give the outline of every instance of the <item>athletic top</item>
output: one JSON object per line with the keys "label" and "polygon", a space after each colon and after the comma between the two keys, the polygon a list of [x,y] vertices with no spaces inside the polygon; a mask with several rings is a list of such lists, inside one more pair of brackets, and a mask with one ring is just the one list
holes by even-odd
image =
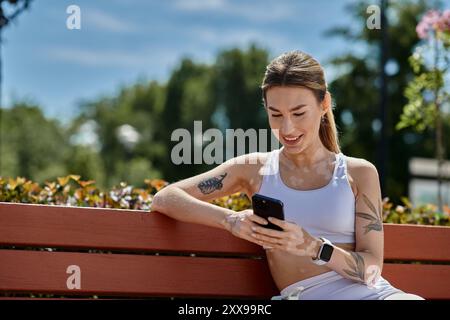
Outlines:
{"label": "athletic top", "polygon": [[348,180],[346,157],[342,152],[335,154],[336,158],[332,178],[326,186],[317,189],[307,190],[299,190],[288,187],[281,179],[279,171],[279,155],[282,149],[277,149],[269,153],[267,160],[262,169],[263,180],[258,194],[278,199],[282,201],[284,205],[284,210],[285,220],[293,222],[305,229],[311,235],[317,237],[323,237],[335,243],[355,243],[355,198]]}

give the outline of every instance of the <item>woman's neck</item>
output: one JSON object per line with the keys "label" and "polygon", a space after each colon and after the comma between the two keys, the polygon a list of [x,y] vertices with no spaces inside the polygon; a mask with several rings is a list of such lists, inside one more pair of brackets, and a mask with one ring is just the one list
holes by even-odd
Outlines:
{"label": "woman's neck", "polygon": [[282,146],[281,153],[283,159],[281,159],[285,165],[292,169],[303,168],[309,168],[314,167],[319,164],[323,162],[328,162],[332,155],[334,160],[334,153],[325,148],[322,143],[312,148],[304,150],[300,153],[296,154],[286,152],[286,148]]}

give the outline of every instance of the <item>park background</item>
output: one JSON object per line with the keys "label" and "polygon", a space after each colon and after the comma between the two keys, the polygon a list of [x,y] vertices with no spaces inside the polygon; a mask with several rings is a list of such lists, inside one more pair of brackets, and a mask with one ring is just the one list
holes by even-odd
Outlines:
{"label": "park background", "polygon": [[[317,58],[324,67],[330,91],[336,103],[335,115],[343,154],[369,160],[377,166],[382,184],[386,219],[395,222],[449,224],[450,173],[449,156],[444,154],[442,185],[443,208],[438,208],[435,170],[436,134],[434,127],[396,129],[408,100],[405,91],[416,75],[410,59],[417,47],[428,40],[418,37],[416,27],[429,9],[444,10],[450,8],[450,1],[346,1],[234,1],[230,0],[190,1],[41,1],[1,1],[4,15],[19,9],[24,2],[30,5],[1,29],[2,87],[0,117],[0,169],[1,201],[8,201],[148,209],[153,194],[167,184],[211,169],[214,165],[174,165],[169,158],[175,143],[170,140],[171,134],[177,128],[193,129],[194,121],[202,121],[203,129],[216,128],[268,129],[267,117],[262,106],[260,85],[266,66],[271,59],[285,51],[302,50]],[[368,29],[369,5],[385,6],[386,28]],[[450,107],[447,99],[441,106],[444,150],[450,150]],[[67,6],[77,4],[81,11],[81,30],[67,29]],[[239,210],[249,205],[244,196],[236,195],[216,202]],[[449,92],[448,72],[443,74],[443,92]]]}

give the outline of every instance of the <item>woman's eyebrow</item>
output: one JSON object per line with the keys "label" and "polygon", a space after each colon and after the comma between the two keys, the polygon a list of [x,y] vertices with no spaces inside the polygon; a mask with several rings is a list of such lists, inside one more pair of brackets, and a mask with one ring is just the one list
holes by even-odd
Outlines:
{"label": "woman's eyebrow", "polygon": [[[303,107],[308,106],[305,104],[301,104],[299,105],[298,105],[290,109],[289,111],[292,111],[290,112],[295,111],[301,109]],[[280,112],[279,110],[271,106],[270,106],[267,108],[273,111]]]}

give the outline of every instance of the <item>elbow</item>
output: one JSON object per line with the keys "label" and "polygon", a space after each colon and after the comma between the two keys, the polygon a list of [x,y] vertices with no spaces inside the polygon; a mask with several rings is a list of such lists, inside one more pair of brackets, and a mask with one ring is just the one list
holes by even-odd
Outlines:
{"label": "elbow", "polygon": [[164,213],[166,204],[167,202],[167,195],[168,191],[166,187],[155,194],[152,200],[151,205],[151,211],[153,212],[158,211],[156,212]]}

